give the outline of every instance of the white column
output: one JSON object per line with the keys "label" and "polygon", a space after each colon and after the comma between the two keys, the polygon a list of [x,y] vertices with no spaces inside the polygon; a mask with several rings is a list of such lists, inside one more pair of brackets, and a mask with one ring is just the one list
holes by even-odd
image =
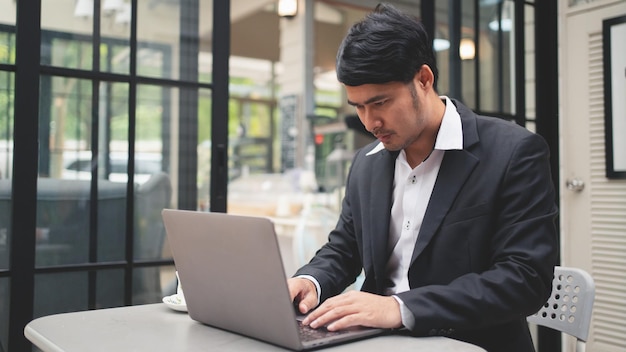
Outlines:
{"label": "white column", "polygon": [[[278,82],[280,86],[279,107],[285,97],[295,97],[295,118],[293,132],[298,133],[295,137],[294,146],[295,168],[306,168],[305,159],[308,145],[312,145],[310,138],[310,123],[306,115],[313,115],[315,106],[314,99],[313,69],[314,63],[314,0],[298,0],[298,14],[293,18],[287,18],[281,19],[280,28],[280,61],[283,67],[282,73],[278,76]],[[284,121],[281,115],[279,122],[279,127]]]}

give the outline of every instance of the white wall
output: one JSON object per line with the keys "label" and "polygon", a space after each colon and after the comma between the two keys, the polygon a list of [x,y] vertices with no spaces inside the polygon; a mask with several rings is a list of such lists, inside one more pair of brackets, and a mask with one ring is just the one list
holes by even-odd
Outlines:
{"label": "white wall", "polygon": [[[561,193],[561,241],[563,265],[579,267],[591,272],[596,284],[596,297],[590,335],[587,345],[587,351],[626,351],[626,346],[626,199],[626,180],[609,179],[605,176],[603,56],[602,35],[602,20],[626,15],[626,0],[587,0],[583,1],[559,0],[559,22],[560,112],[559,116]],[[566,183],[570,180],[584,181],[585,187],[580,191],[567,190]],[[574,351],[573,339],[565,338],[564,347],[566,351]]]}

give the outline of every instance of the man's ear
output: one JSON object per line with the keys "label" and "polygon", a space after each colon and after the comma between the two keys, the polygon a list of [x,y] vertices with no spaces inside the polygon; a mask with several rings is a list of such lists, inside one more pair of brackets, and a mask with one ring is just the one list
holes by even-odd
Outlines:
{"label": "man's ear", "polygon": [[415,74],[414,79],[414,83],[419,87],[431,89],[433,88],[434,80],[434,75],[431,69],[428,65],[424,64],[420,67],[420,70]]}

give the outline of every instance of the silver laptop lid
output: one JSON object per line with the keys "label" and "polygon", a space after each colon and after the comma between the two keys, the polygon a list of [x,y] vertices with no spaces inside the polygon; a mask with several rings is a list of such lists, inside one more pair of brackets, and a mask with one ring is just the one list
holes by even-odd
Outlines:
{"label": "silver laptop lid", "polygon": [[190,318],[205,324],[231,331],[293,349],[303,349],[298,334],[294,308],[290,302],[285,273],[273,224],[269,219],[214,213],[166,209],[162,213],[171,250],[184,292]]}

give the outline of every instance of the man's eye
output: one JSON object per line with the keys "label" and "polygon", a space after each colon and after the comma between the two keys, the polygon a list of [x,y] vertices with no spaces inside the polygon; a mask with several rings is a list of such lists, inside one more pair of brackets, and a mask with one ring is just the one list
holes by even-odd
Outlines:
{"label": "man's eye", "polygon": [[383,105],[388,101],[386,100],[382,100],[384,101],[379,101],[374,103],[376,107],[377,106],[381,106]]}

